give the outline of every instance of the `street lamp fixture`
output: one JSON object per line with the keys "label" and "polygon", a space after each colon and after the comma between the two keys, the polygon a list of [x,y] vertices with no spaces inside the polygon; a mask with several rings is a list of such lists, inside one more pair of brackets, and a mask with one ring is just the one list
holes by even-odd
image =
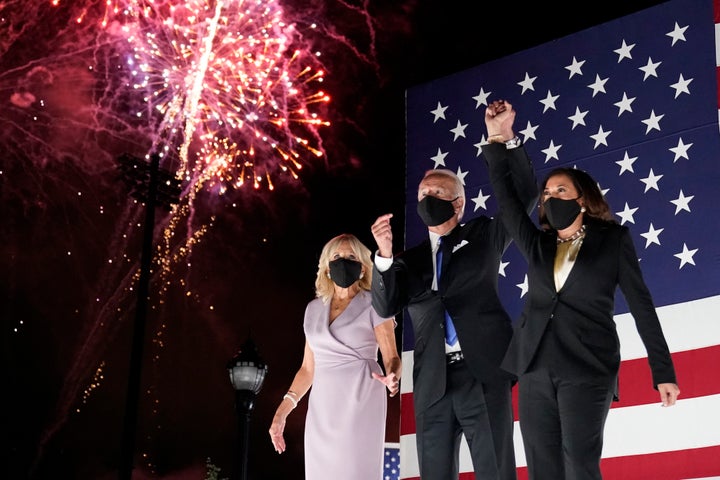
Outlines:
{"label": "street lamp fixture", "polygon": [[236,356],[228,362],[227,366],[231,383],[236,393],[236,407],[240,437],[240,480],[246,480],[248,468],[249,425],[251,412],[254,407],[254,400],[261,388],[267,372],[267,366],[260,357],[252,339],[248,338]]}
{"label": "street lamp fixture", "polygon": [[265,378],[267,371],[267,366],[258,354],[257,349],[252,339],[248,339],[237,354],[228,364],[228,368],[231,384],[236,391],[250,391],[254,394],[259,393]]}

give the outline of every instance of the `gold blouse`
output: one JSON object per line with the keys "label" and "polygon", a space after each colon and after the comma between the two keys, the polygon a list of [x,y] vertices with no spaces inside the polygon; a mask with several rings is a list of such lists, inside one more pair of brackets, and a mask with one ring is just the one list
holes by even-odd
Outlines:
{"label": "gold blouse", "polygon": [[577,238],[570,240],[558,242],[554,266],[554,279],[557,292],[562,288],[574,264],[584,239],[585,233],[583,228]]}

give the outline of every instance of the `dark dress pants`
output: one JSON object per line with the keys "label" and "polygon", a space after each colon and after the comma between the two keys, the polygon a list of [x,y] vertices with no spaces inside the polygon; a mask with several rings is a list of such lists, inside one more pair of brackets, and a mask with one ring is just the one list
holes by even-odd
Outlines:
{"label": "dark dress pants", "polygon": [[465,363],[461,362],[448,366],[446,393],[443,398],[416,417],[416,439],[421,480],[453,480],[459,477],[459,451],[462,434],[466,438],[473,464],[476,480],[513,480],[517,479],[513,441],[513,420],[511,385],[509,379],[490,383],[482,383],[475,380]]}
{"label": "dark dress pants", "polygon": [[575,383],[557,378],[546,369],[540,368],[522,375],[519,380],[519,419],[530,480],[601,480],[600,461],[602,453],[604,426],[614,394],[604,386]]}

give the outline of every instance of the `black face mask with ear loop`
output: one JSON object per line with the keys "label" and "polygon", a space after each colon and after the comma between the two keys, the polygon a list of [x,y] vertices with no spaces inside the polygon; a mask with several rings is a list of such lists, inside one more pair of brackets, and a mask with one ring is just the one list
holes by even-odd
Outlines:
{"label": "black face mask with ear loop", "polygon": [[452,203],[458,198],[451,200],[445,200],[435,197],[427,195],[417,204],[417,213],[428,227],[440,225],[451,219],[455,214],[455,209]]}
{"label": "black face mask with ear loop", "polygon": [[557,230],[562,230],[570,226],[581,212],[581,207],[576,198],[571,200],[550,197],[543,204],[546,217],[551,227]]}
{"label": "black face mask with ear loop", "polygon": [[344,258],[339,258],[329,262],[329,267],[330,277],[336,285],[342,288],[348,288],[359,279],[362,271],[362,264],[359,262]]}

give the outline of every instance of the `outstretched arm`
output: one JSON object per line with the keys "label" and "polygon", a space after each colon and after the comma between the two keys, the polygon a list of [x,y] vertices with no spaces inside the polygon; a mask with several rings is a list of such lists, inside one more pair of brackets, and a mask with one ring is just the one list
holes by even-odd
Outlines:
{"label": "outstretched arm", "polygon": [[[488,165],[490,179],[499,207],[498,215],[518,247],[526,258],[537,233],[537,229],[529,216],[531,211],[535,208],[537,197],[537,185],[531,163],[523,147],[509,149],[502,141],[492,141],[482,147],[483,155]],[[485,117],[488,133],[491,134],[499,129],[498,124],[504,125],[507,132],[508,119],[514,119],[514,111],[509,103],[502,101],[495,101],[488,106]]]}
{"label": "outstretched arm", "polygon": [[304,357],[300,369],[298,370],[288,391],[284,396],[276,410],[269,431],[270,437],[276,452],[283,453],[286,449],[286,445],[284,437],[284,429],[286,424],[286,420],[291,411],[295,409],[298,403],[311,387],[313,381],[314,371],[314,355],[309,345],[306,340],[304,351]]}

